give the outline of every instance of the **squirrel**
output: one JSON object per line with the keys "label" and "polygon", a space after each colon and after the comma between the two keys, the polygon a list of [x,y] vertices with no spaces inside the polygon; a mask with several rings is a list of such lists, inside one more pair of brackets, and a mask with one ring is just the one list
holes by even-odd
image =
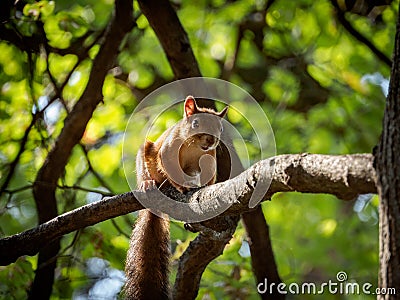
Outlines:
{"label": "squirrel", "polygon": [[[180,192],[184,193],[194,187],[199,187],[215,183],[216,177],[216,149],[219,144],[222,130],[222,119],[226,114],[228,106],[219,112],[206,108],[199,108],[193,96],[188,96],[184,103],[184,114],[182,119],[172,127],[168,129],[154,142],[146,140],[138,152],[136,160],[137,178],[137,183],[139,190],[143,191],[160,187],[161,185],[168,184],[174,187]],[[126,261],[125,272],[127,280],[124,289],[126,299],[170,299],[169,284],[169,261],[170,257],[169,240],[169,221],[167,217],[163,218],[153,214],[149,209],[145,209],[140,212],[132,233]]]}

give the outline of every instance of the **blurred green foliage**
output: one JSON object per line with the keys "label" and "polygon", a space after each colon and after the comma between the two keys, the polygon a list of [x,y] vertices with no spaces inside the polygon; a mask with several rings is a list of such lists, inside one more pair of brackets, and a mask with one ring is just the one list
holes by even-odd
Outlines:
{"label": "blurred green foliage", "polygon": [[[188,34],[203,75],[226,79],[245,89],[257,99],[269,118],[275,135],[278,154],[306,152],[332,154],[371,152],[380,135],[385,97],[385,86],[390,70],[372,51],[349,34],[336,19],[331,2],[304,0],[296,1],[278,0],[265,12],[265,1],[242,0],[231,2],[218,0],[200,1],[176,0],[173,4]],[[8,236],[33,227],[38,223],[31,188],[36,175],[62,128],[64,118],[79,98],[86,86],[93,59],[100,48],[96,43],[111,17],[113,2],[109,0],[61,1],[28,1],[22,10],[15,9],[3,28],[12,29],[21,36],[35,38],[44,30],[48,42],[46,48],[26,51],[6,41],[0,41],[0,183],[4,188],[0,201],[0,237]],[[262,205],[271,230],[273,246],[281,277],[286,282],[324,282],[336,279],[337,272],[346,271],[350,279],[377,285],[378,253],[377,196],[343,203],[330,195],[311,195],[288,193],[275,195],[271,201]],[[121,164],[123,136],[128,119],[139,101],[152,90],[173,79],[173,73],[154,33],[135,2],[137,26],[126,38],[118,58],[118,66],[107,77],[103,86],[104,102],[96,110],[86,129],[80,145],[76,146],[66,168],[57,193],[59,213],[65,212],[101,198],[101,194],[125,192],[129,190]],[[89,258],[98,257],[107,260],[112,268],[123,270],[129,235],[135,214],[108,221],[63,237],[52,299],[70,298],[79,291],[90,288],[97,279],[88,275],[86,262]],[[239,225],[234,238],[227,246],[223,255],[210,264],[204,274],[198,299],[258,299],[249,257],[244,242],[246,238],[244,229]],[[365,17],[347,14],[347,19],[389,58],[392,52],[398,4],[395,0],[375,23]],[[36,257],[21,257],[16,263],[0,268],[0,297],[12,299],[23,299],[34,276]],[[176,260],[194,235],[185,231],[181,223],[174,221],[171,226],[172,246]],[[180,113],[164,113],[156,122],[154,138],[179,118]],[[238,114],[230,112],[228,117],[244,136],[251,134],[251,130]],[[356,299],[354,295],[323,295],[323,299]],[[8,185],[3,186],[16,158],[14,173]],[[143,141],[138,138],[129,141],[135,150]],[[248,141],[249,155],[257,157],[253,146]],[[18,155],[25,135],[27,135],[24,151]],[[309,299],[304,295],[290,299]]]}

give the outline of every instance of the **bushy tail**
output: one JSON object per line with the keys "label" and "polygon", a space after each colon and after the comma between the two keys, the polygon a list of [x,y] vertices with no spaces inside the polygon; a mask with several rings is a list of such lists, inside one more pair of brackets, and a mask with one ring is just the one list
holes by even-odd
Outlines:
{"label": "bushy tail", "polygon": [[149,210],[145,209],[140,212],[138,219],[132,233],[125,268],[125,272],[127,279],[124,290],[126,299],[169,299],[169,280],[168,282],[170,253],[169,244],[169,221],[155,215]]}

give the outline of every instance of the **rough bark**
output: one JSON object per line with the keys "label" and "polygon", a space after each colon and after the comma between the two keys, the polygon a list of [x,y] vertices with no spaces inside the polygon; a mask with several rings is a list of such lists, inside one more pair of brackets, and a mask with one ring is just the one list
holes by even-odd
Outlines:
{"label": "rough bark", "polygon": [[380,198],[379,217],[380,264],[379,275],[379,287],[387,289],[392,288],[396,288],[396,295],[378,295],[377,299],[400,299],[400,202],[400,100],[400,17],[398,18],[394,54],[394,62],[392,68],[390,81],[389,92],[386,103],[383,122],[383,129],[380,141],[375,153],[375,165],[377,176],[377,187]]}
{"label": "rough bark", "polygon": [[219,231],[209,230],[204,230],[192,241],[179,260],[178,270],[173,292],[173,299],[178,300],[195,299],[199,289],[201,277],[208,264],[222,253],[226,244],[230,241],[235,231],[239,216],[231,218],[217,218],[220,227]]}
{"label": "rough bark", "polygon": [[[106,75],[109,69],[113,66],[115,58],[118,52],[118,47],[126,33],[132,29],[133,25],[132,2],[125,0],[116,1],[113,18],[105,34],[104,42],[98,54],[94,60],[88,84],[80,99],[67,117],[64,123],[64,127],[55,144],[38,173],[34,184],[33,193],[36,204],[38,215],[40,225],[41,224],[57,217],[56,190],[56,184],[63,172],[73,148],[80,140],[96,106],[102,101],[102,86]],[[52,286],[54,279],[54,272],[57,262],[56,257],[60,247],[60,243],[57,238],[40,250],[38,261],[38,267],[35,274],[35,278],[29,293],[29,299],[45,299],[49,298],[52,290]]]}
{"label": "rough bark", "polygon": [[[200,211],[206,212],[214,209],[220,205],[232,204],[221,216],[215,218],[215,224],[220,224],[223,216],[237,216],[251,210],[249,203],[252,192],[259,181],[263,181],[272,176],[272,182],[264,199],[271,198],[274,193],[295,191],[310,193],[329,193],[346,200],[352,199],[360,194],[371,193],[376,193],[375,182],[375,172],[372,166],[372,154],[360,154],[337,156],[310,154],[301,155],[283,155],[260,161],[236,177],[227,181],[206,187],[186,195],[174,192],[179,196],[178,201],[192,204],[193,209],[192,213]],[[98,202],[86,205],[59,216],[35,228],[0,240],[0,265],[6,265],[12,263],[21,255],[34,255],[45,245],[67,233],[101,222],[114,217],[142,209],[132,192],[107,198]],[[227,227],[221,226],[210,230],[222,232],[227,231]],[[275,165],[274,174],[269,173],[270,165]],[[206,232],[207,228],[199,226],[201,230]],[[203,233],[202,237],[210,237]],[[232,225],[227,220],[226,225]],[[195,257],[201,260],[203,257]]]}

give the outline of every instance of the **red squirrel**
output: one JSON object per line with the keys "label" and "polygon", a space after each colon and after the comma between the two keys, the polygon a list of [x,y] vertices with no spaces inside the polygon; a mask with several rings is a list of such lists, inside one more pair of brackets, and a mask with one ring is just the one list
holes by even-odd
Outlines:
{"label": "red squirrel", "polygon": [[[184,117],[177,124],[167,130],[154,142],[146,140],[138,152],[136,160],[137,180],[139,190],[145,191],[166,184],[170,184],[181,192],[186,192],[191,188],[213,184],[216,179],[216,149],[219,144],[222,127],[222,119],[226,114],[228,107],[226,107],[220,112],[205,108],[199,108],[193,96],[188,96],[184,103]],[[126,261],[125,273],[127,279],[124,290],[126,299],[170,299],[168,276],[170,254],[169,243],[169,222],[167,218],[162,218],[145,209],[140,212],[132,233]],[[213,159],[206,162],[201,160],[209,155]]]}

